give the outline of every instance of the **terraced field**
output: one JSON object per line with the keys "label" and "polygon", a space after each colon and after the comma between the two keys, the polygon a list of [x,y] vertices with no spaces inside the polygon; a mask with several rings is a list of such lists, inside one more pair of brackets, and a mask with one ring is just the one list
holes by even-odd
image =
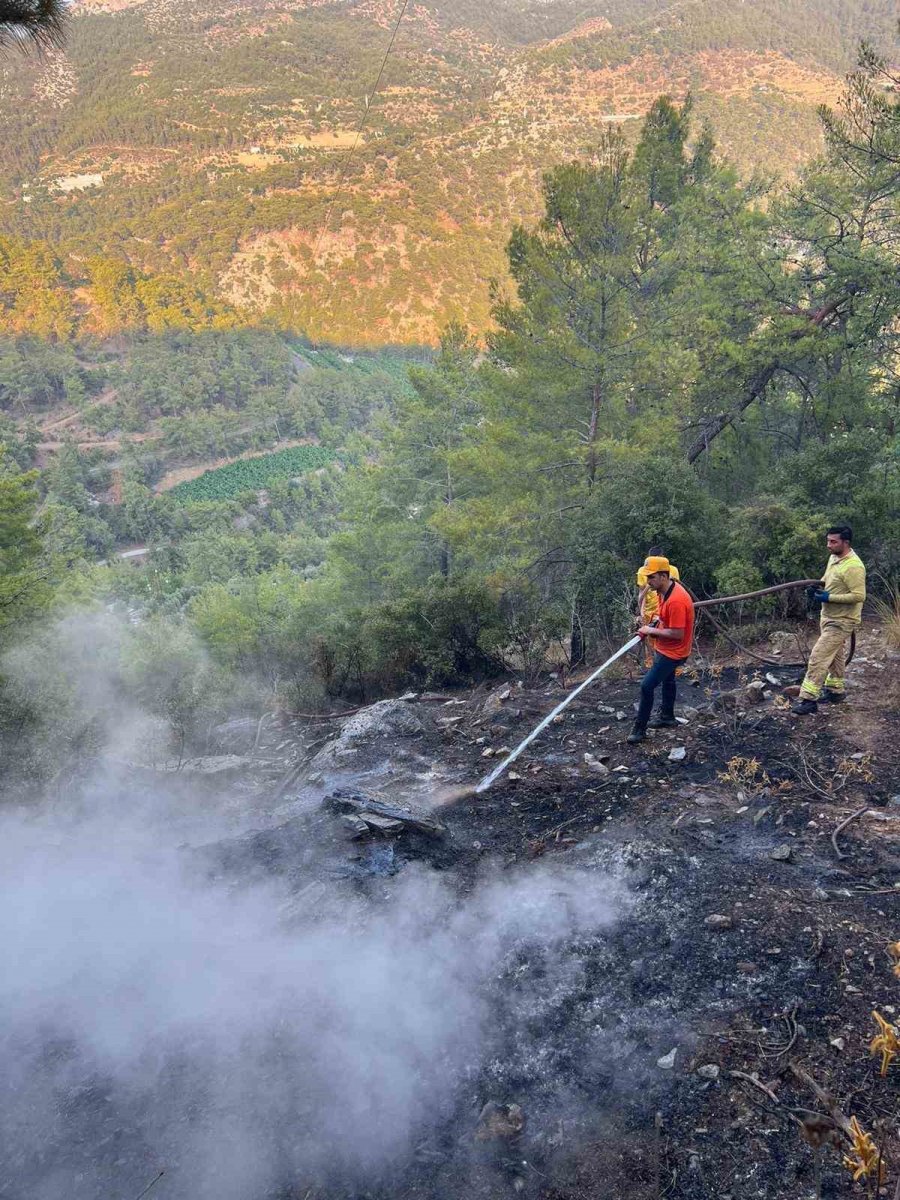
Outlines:
{"label": "terraced field", "polygon": [[320,446],[302,445],[265,455],[237,461],[220,468],[205,472],[196,479],[188,480],[171,489],[170,494],[185,503],[213,500],[220,501],[232,498],[244,492],[263,489],[276,480],[289,478],[326,465],[337,457],[333,451]]}

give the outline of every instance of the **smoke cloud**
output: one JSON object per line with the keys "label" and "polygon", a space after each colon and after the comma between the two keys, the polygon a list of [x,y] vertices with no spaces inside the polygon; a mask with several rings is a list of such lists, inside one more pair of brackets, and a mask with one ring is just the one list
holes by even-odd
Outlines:
{"label": "smoke cloud", "polygon": [[5,1200],[93,1200],[100,1195],[130,1199],[163,1167],[167,1173],[152,1195],[177,1200],[253,1200],[283,1188],[375,1179],[411,1155],[417,1143],[465,1102],[477,1119],[473,1079],[494,1048],[489,993],[516,953],[535,946],[543,957],[542,992],[550,992],[574,968],[561,949],[571,937],[592,935],[615,920],[626,904],[621,887],[598,874],[532,868],[525,874],[496,874],[460,897],[436,872],[410,866],[365,904],[348,883],[335,883],[324,904],[308,907],[282,885],[211,879],[196,854],[183,846],[184,818],[163,795],[144,805],[121,784],[106,781],[54,808],[0,810],[0,1192]]}

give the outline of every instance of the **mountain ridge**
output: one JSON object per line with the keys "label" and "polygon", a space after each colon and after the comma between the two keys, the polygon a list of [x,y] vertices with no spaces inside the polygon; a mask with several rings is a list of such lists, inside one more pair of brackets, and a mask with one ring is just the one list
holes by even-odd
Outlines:
{"label": "mountain ridge", "polygon": [[0,124],[6,147],[0,179],[0,235],[50,245],[89,307],[91,286],[83,264],[107,256],[141,272],[176,276],[237,310],[242,321],[271,319],[316,336],[352,344],[433,340],[449,319],[484,328],[489,320],[488,281],[505,275],[503,246],[513,224],[538,215],[541,171],[579,153],[613,123],[632,139],[649,104],[660,94],[694,94],[697,118],[712,123],[721,149],[746,173],[759,168],[792,171],[820,145],[815,106],[835,101],[856,42],[866,34],[884,43],[893,6],[885,0],[759,0],[726,9],[710,0],[571,3],[481,6],[462,0],[447,5],[417,4],[408,11],[353,160],[348,157],[398,9],[380,0],[344,3],[299,3],[295,0],[206,0],[187,17],[169,0],[79,0],[67,49],[40,62],[9,58],[0,63]]}

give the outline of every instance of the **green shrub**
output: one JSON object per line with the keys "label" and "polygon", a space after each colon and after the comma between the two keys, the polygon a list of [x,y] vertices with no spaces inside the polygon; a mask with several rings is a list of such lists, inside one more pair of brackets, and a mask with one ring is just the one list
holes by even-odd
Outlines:
{"label": "green shrub", "polygon": [[367,615],[366,632],[371,641],[371,684],[378,688],[388,689],[408,683],[436,686],[465,683],[496,673],[501,669],[500,648],[507,637],[498,601],[484,584],[475,580],[449,581],[434,576],[428,583],[400,598],[379,605]]}

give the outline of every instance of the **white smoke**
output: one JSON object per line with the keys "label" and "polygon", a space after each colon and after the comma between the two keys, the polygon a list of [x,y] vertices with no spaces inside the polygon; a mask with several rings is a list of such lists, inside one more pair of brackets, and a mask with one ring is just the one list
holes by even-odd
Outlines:
{"label": "white smoke", "polygon": [[335,892],[326,910],[298,916],[282,886],[210,882],[196,855],[175,845],[166,801],[153,812],[135,804],[127,791],[108,783],[103,800],[42,810],[0,810],[0,1196],[14,1200],[94,1200],[99,1196],[133,1198],[160,1169],[166,1169],[153,1200],[254,1200],[287,1185],[299,1188],[337,1179],[369,1180],[410,1155],[417,1141],[454,1109],[492,1044],[488,995],[510,954],[527,943],[550,953],[574,935],[600,930],[624,910],[622,889],[600,875],[539,868],[488,880],[460,899],[436,873],[412,867],[388,883],[378,903],[362,906]]}
{"label": "white smoke", "polygon": [[[207,671],[205,656],[187,640],[170,645],[164,631],[132,631],[107,613],[73,614],[4,658],[5,684],[40,720],[27,752],[38,765],[76,755],[95,765],[91,782],[67,783],[67,771],[55,777],[53,804],[0,807],[0,1200],[131,1200],[164,1168],[151,1200],[252,1200],[339,1183],[363,1186],[408,1162],[416,1145],[456,1112],[478,1117],[478,1072],[501,1056],[498,1009],[531,1025],[577,985],[581,964],[566,943],[604,929],[626,909],[625,890],[599,872],[558,871],[534,864],[518,873],[494,871],[478,885],[463,890],[455,878],[411,865],[366,901],[345,881],[292,892],[284,882],[210,877],[214,856],[190,848],[234,835],[235,797],[191,794],[184,780],[148,785],[165,774],[110,766],[111,762],[144,761],[170,703],[193,704],[178,671]],[[541,960],[541,978],[519,977],[522,954]],[[544,1039],[536,1034],[526,1047],[541,1071]],[[511,969],[517,984],[497,1002]]]}

